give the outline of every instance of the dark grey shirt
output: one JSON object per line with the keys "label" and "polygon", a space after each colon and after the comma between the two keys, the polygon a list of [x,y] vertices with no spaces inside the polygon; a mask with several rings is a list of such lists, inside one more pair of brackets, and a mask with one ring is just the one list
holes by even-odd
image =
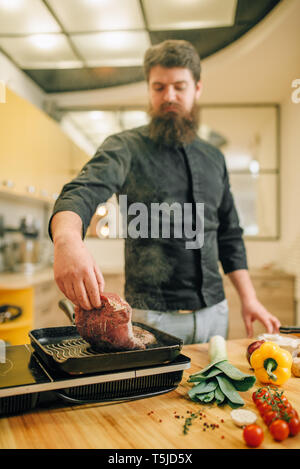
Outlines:
{"label": "dark grey shirt", "polygon": [[[196,227],[195,203],[204,203],[204,245],[196,249],[186,249],[187,237],[175,238],[172,229],[170,238],[159,237],[154,239],[150,237],[151,216],[149,220],[149,236],[134,238],[128,236],[125,240],[125,297],[132,307],[158,310],[195,309],[216,304],[225,298],[219,267],[219,260],[225,273],[240,269],[247,269],[246,253],[239,221],[230,188],[228,175],[223,154],[216,148],[198,138],[181,148],[160,146],[150,139],[148,125],[110,136],[99,148],[94,156],[83,168],[79,175],[69,183],[64,186],[55,204],[52,216],[59,211],[74,211],[81,217],[83,224],[83,238],[98,204],[106,202],[112,194],[127,195],[127,207],[136,202],[143,202],[151,212],[151,203],[178,203],[182,206],[186,203],[193,203],[192,226]],[[134,217],[128,216],[128,223]]]}

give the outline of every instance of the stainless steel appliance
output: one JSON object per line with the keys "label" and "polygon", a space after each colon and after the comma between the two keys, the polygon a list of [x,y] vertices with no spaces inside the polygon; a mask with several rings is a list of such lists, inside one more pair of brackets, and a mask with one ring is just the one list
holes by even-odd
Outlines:
{"label": "stainless steel appliance", "polygon": [[40,221],[29,215],[21,219],[18,227],[5,226],[3,216],[0,216],[0,272],[7,271],[30,273],[34,272],[39,269],[51,264],[51,244],[50,240],[41,237],[41,232]]}

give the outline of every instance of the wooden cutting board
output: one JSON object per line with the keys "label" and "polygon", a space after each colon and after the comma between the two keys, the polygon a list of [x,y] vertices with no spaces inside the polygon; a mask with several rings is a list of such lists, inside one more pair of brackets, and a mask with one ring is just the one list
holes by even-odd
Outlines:
{"label": "wooden cutting board", "polygon": [[[57,449],[95,448],[108,449],[193,449],[201,448],[210,449],[246,449],[242,434],[242,430],[234,425],[230,416],[230,407],[221,408],[214,405],[204,405],[195,403],[189,400],[187,393],[191,385],[187,382],[188,376],[206,366],[208,362],[208,344],[185,346],[182,352],[191,358],[191,368],[185,371],[182,382],[175,391],[161,396],[124,403],[106,405],[102,404],[45,409],[41,409],[18,416],[0,419],[0,448]],[[229,360],[242,371],[246,373],[251,372],[245,355],[247,345],[252,341],[248,339],[227,341],[227,348]],[[300,436],[290,437],[280,444],[274,441],[262,419],[258,416],[258,421],[265,433],[264,441],[260,448],[267,449],[283,449],[300,448]],[[283,388],[292,405],[300,412],[300,378],[292,377]],[[183,435],[183,424],[190,413],[202,411],[202,416],[194,420],[187,435]],[[257,412],[251,398],[253,391],[257,388],[256,384],[250,391],[241,394],[245,402],[245,408]]]}

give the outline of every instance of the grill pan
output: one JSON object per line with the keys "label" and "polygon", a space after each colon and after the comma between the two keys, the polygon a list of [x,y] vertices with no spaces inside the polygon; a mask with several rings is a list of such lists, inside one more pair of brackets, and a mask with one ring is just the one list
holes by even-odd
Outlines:
{"label": "grill pan", "polygon": [[133,325],[139,326],[155,335],[157,343],[150,346],[144,350],[136,350],[105,352],[95,351],[90,346],[79,334],[75,325],[69,326],[43,328],[30,331],[29,336],[32,346],[37,354],[44,363],[52,369],[56,369],[57,371],[73,375],[97,373],[129,369],[135,369],[139,367],[162,364],[172,362],[179,354],[183,345],[183,340],[170,335],[164,332],[141,323],[133,322]]}

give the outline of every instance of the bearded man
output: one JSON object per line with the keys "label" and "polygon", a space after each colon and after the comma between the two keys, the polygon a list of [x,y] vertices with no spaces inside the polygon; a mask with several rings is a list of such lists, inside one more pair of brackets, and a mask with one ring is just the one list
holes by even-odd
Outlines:
{"label": "bearded man", "polygon": [[[228,327],[228,309],[219,268],[219,260],[225,274],[229,276],[240,296],[242,314],[248,336],[253,334],[252,324],[255,319],[261,321],[269,334],[278,332],[280,324],[277,318],[270,314],[258,300],[248,273],[246,252],[238,217],[230,187],[228,174],[223,153],[197,136],[198,124],[198,103],[202,87],[200,58],[193,46],[186,41],[168,40],[146,50],[144,68],[148,87],[151,122],[147,125],[118,133],[107,138],[76,178],[64,186],[54,208],[49,224],[49,233],[54,243],[54,273],[57,284],[66,297],[77,306],[87,310],[101,307],[100,292],[104,290],[104,279],[100,269],[88,251],[83,241],[91,219],[98,205],[105,202],[114,194],[127,196],[128,205],[142,203],[149,209],[147,213],[151,214],[151,205],[165,203],[183,208],[191,207],[188,217],[192,227],[197,227],[197,204],[204,204],[204,242],[193,249],[187,249],[188,236],[183,228],[181,238],[172,232],[169,237],[153,235],[151,228],[151,216],[143,222],[149,222],[148,236],[128,236],[125,240],[125,298],[133,308],[133,320],[152,326],[183,339],[185,344],[207,342],[212,335],[219,334],[226,338]],[[173,230],[175,229],[175,217],[170,218]]]}

